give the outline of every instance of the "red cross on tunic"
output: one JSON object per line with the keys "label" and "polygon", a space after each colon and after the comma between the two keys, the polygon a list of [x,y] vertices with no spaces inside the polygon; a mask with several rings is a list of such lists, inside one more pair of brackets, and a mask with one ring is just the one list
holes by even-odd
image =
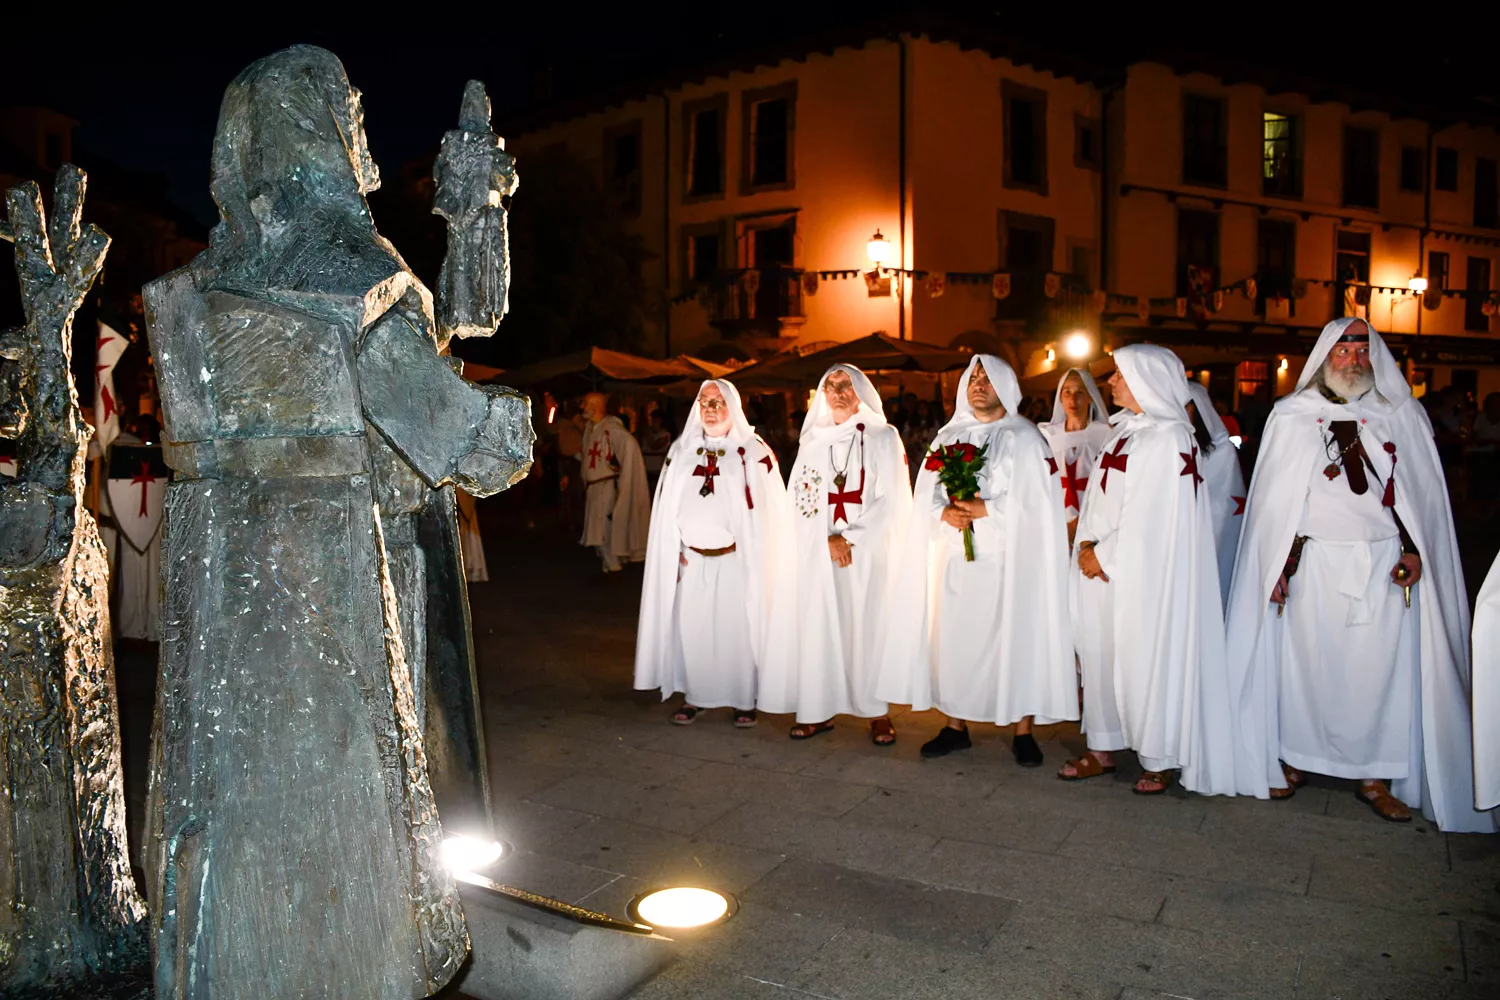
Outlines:
{"label": "red cross on tunic", "polygon": [[860,472],[860,483],[857,489],[850,491],[829,492],[828,501],[833,508],[833,521],[836,525],[841,518],[846,524],[849,521],[845,504],[862,504],[862,495],[865,482],[865,471],[862,465]]}
{"label": "red cross on tunic", "polygon": [[602,453],[600,443],[597,441],[593,443],[588,452],[589,462],[589,468],[594,470],[598,459]]}
{"label": "red cross on tunic", "polygon": [[[1065,463],[1066,475],[1061,479],[1064,496],[1065,509],[1081,509],[1080,493],[1087,487],[1088,478],[1077,476],[1077,461]],[[1121,471],[1125,471],[1121,465]]]}
{"label": "red cross on tunic", "polygon": [[1235,509],[1232,516],[1244,516],[1246,505],[1246,497],[1242,496],[1233,496],[1232,498],[1235,503]]}
{"label": "red cross on tunic", "polygon": [[137,485],[141,486],[140,504],[138,516],[145,518],[148,514],[148,491],[150,485],[155,483],[156,479],[151,473],[149,462],[143,460],[140,464],[140,470],[130,481],[132,485]]}
{"label": "red cross on tunic", "polygon": [[1122,454],[1122,450],[1128,440],[1128,436],[1121,436],[1112,451],[1101,455],[1099,466],[1101,473],[1101,491],[1107,492],[1108,473],[1112,470],[1116,470],[1123,474],[1127,469],[1128,454]]}
{"label": "red cross on tunic", "polygon": [[716,454],[709,452],[706,456],[705,464],[698,465],[693,471],[692,475],[701,476],[705,482],[699,491],[700,496],[707,496],[715,492],[714,483],[714,478],[723,473],[718,466]]}
{"label": "red cross on tunic", "polygon": [[1056,475],[1059,471],[1057,462],[1055,458],[1050,456],[1046,458],[1049,469],[1049,475]]}
{"label": "red cross on tunic", "polygon": [[1198,471],[1197,460],[1198,449],[1194,445],[1188,453],[1178,453],[1184,462],[1184,467],[1180,474],[1182,476],[1192,476],[1193,486],[1196,496],[1199,484],[1204,480]]}

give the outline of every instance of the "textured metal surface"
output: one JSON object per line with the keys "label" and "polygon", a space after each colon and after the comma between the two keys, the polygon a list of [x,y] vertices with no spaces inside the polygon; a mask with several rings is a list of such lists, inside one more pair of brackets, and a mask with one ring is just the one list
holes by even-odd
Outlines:
{"label": "textured metal surface", "polygon": [[383,1000],[425,996],[447,984],[465,959],[468,941],[451,877],[438,861],[441,835],[412,673],[425,670],[426,565],[413,518],[429,507],[433,490],[455,483],[486,496],[524,477],[530,463],[529,400],[515,392],[466,384],[439,353],[430,296],[374,227],[364,197],[379,181],[366,147],[359,99],[336,56],[299,45],[252,64],[226,91],[215,142],[213,191],[222,215],[206,253],[144,289],[164,411],[166,452],[180,478],[169,487],[162,559],[165,593],[146,849],[151,884],[158,998],[318,997]]}
{"label": "textured metal surface", "polygon": [[108,612],[108,568],[94,520],[82,503],[87,435],[69,370],[73,316],[101,268],[110,240],[96,228],[79,226],[86,179],[81,171],[67,165],[58,171],[50,226],[44,216],[38,187],[30,182],[8,192],[8,216],[28,325],[3,337],[2,432],[16,439],[18,479],[0,479],[0,804],[0,992],[7,996],[49,995],[88,990],[122,978],[146,964],[145,911],[128,868],[119,736]]}

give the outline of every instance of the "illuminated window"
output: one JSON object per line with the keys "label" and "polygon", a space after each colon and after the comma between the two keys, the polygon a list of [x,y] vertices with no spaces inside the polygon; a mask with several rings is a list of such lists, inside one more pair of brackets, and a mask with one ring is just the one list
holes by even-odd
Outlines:
{"label": "illuminated window", "polygon": [[1300,197],[1302,189],[1299,120],[1295,117],[1267,112],[1263,114],[1263,193],[1270,196]]}

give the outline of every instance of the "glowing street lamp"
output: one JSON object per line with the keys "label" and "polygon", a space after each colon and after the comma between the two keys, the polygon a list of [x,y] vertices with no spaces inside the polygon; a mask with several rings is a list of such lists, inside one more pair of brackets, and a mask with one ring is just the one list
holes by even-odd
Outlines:
{"label": "glowing street lamp", "polygon": [[1419,269],[1407,283],[1411,292],[1420,294],[1426,292],[1428,288],[1428,282]]}
{"label": "glowing street lamp", "polygon": [[1064,343],[1064,350],[1069,357],[1076,360],[1081,360],[1085,358],[1091,353],[1092,345],[1089,337],[1081,332],[1075,332],[1067,337]]}
{"label": "glowing street lamp", "polygon": [[444,865],[454,872],[459,873],[473,872],[490,866],[500,859],[506,852],[506,845],[499,841],[460,836],[448,836],[441,845],[441,855]]}
{"label": "glowing street lamp", "polygon": [[867,254],[870,261],[877,267],[884,266],[891,258],[893,246],[878,230],[867,243]]}
{"label": "glowing street lamp", "polygon": [[627,905],[627,915],[633,920],[656,929],[679,930],[697,929],[725,922],[737,912],[739,906],[733,896],[706,888],[682,886],[650,891],[637,896]]}

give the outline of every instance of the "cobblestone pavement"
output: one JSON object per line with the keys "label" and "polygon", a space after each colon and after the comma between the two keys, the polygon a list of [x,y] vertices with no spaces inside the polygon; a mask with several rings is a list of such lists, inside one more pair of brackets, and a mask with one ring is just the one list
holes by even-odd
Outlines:
{"label": "cobblestone pavement", "polygon": [[[1317,778],[1287,803],[1129,793],[1139,768],[1124,754],[1117,776],[1065,784],[1053,775],[1064,758],[1084,750],[1076,725],[1039,730],[1047,766],[1026,771],[1013,764],[1007,731],[975,726],[973,750],[926,762],[916,752],[942,723],[937,713],[897,714],[898,745],[876,748],[860,722],[842,717],[835,732],[798,744],[786,738],[789,717],[763,716],[757,729],[735,730],[724,711],[706,712],[690,727],[673,727],[655,695],[630,690],[640,566],[605,577],[595,558],[549,521],[529,530],[511,514],[482,505],[492,582],[471,586],[497,820],[515,851],[497,876],[511,884],[617,914],[646,886],[688,882],[730,890],[743,904],[733,921],[685,942],[682,960],[633,994],[638,1000],[824,998],[898,1000],[986,998],[1141,1000],[1157,997],[1463,1000],[1500,997],[1500,837],[1445,836],[1420,818],[1406,827],[1384,823],[1353,797],[1351,783]],[[154,661],[126,650],[119,665],[133,833],[138,832]]]}
{"label": "cobblestone pavement", "polygon": [[561,531],[500,520],[485,535],[493,582],[472,587],[497,817],[516,854],[501,870],[506,882],[614,913],[646,886],[685,881],[730,890],[743,902],[738,917],[684,945],[684,959],[634,995],[639,998],[1091,998],[1495,998],[1500,990],[1500,837],[1444,835],[1421,819],[1403,827],[1383,822],[1353,797],[1353,783],[1315,778],[1291,800],[1276,803],[1172,793],[1152,799],[1132,795],[1133,761],[1112,778],[1064,784],[1054,769],[1084,746],[1073,724],[1039,732],[1048,765],[1028,771],[1013,764],[1007,730],[975,726],[975,748],[938,761],[921,760],[917,748],[942,725],[937,712],[897,715],[898,745],[878,749],[860,722],[842,717],[835,732],[800,744],[787,739],[788,717],[764,716],[755,730],[734,730],[725,711],[707,712],[690,727],[671,726],[656,696],[630,690],[640,566],[609,577]]}

